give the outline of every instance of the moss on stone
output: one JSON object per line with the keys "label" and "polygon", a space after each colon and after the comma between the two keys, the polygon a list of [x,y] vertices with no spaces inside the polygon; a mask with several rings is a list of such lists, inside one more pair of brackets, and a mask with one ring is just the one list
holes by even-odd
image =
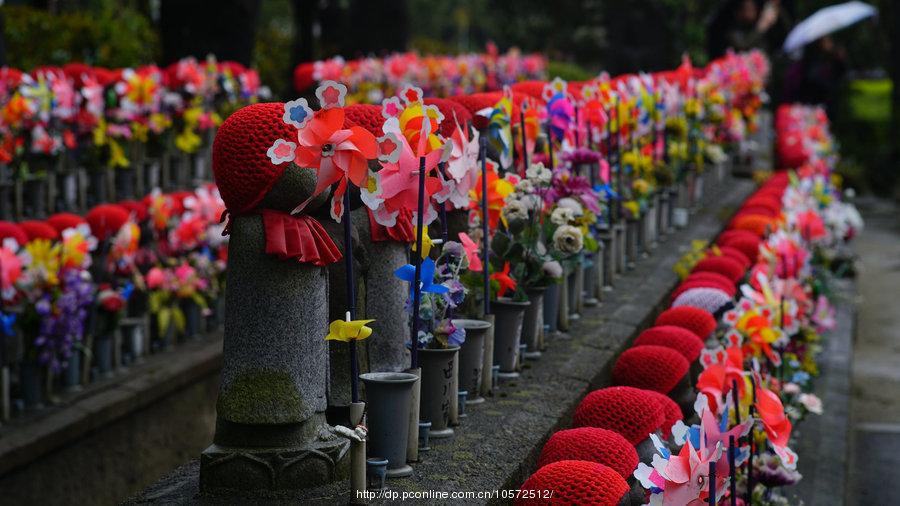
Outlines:
{"label": "moss on stone", "polygon": [[298,418],[303,411],[304,404],[300,393],[290,376],[285,371],[264,370],[244,371],[234,379],[228,387],[222,389],[217,404],[218,414],[227,420],[238,423],[285,423],[303,421]]}

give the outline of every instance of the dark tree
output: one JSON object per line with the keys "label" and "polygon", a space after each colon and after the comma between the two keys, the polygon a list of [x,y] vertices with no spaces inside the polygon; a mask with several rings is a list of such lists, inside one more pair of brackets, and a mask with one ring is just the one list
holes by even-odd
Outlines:
{"label": "dark tree", "polygon": [[259,2],[255,0],[219,0],[212,2],[201,0],[161,0],[160,31],[163,56],[162,64],[166,65],[186,56],[194,56],[201,59],[212,53],[220,60],[233,60],[246,65],[251,65],[259,13]]}

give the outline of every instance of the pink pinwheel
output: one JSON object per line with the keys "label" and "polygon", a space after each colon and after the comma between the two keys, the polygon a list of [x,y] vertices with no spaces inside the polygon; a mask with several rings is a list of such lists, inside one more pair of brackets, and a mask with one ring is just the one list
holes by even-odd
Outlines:
{"label": "pink pinwheel", "polygon": [[477,244],[464,232],[460,232],[458,235],[465,252],[468,262],[468,270],[475,272],[481,272],[483,268],[483,264],[478,252],[479,248]]}
{"label": "pink pinwheel", "polygon": [[[706,432],[699,429],[699,442],[688,438],[677,455],[671,454],[662,444],[655,441],[659,454],[653,456],[652,468],[641,462],[633,474],[643,486],[654,493],[662,493],[662,502],[651,500],[651,504],[660,504],[664,506],[701,506],[709,503],[709,469],[711,463],[715,463],[717,500],[724,495],[728,472],[728,461],[723,455],[723,446],[719,443],[713,444],[711,449],[707,449]],[[699,448],[693,448],[695,443]]]}
{"label": "pink pinwheel", "polygon": [[[436,107],[423,105],[419,102],[410,102],[405,109],[400,107],[395,99],[387,99],[384,106],[384,115],[388,117],[383,126],[384,136],[377,140],[380,153],[379,159],[382,163],[382,169],[369,177],[368,184],[361,188],[361,196],[364,203],[373,210],[373,216],[378,223],[388,227],[394,226],[397,217],[401,210],[411,211],[415,218],[418,208],[418,181],[421,158],[425,160],[424,170],[426,174],[424,191],[426,201],[424,223],[429,225],[438,215],[430,199],[445,191],[443,198],[449,197],[443,180],[434,174],[438,163],[449,156],[451,145],[445,143],[433,130]],[[421,90],[409,97],[421,97]],[[417,141],[413,150],[411,137]],[[412,129],[411,124],[417,125],[420,129]]]}
{"label": "pink pinwheel", "polygon": [[704,369],[699,376],[696,385],[696,389],[706,396],[711,410],[716,413],[720,413],[727,404],[724,398],[731,390],[736,382],[740,398],[744,398],[745,384],[743,365],[743,353],[741,347],[741,336],[735,332],[731,332],[725,337],[729,344],[728,348],[719,347],[711,350],[707,349],[701,352],[700,362]]}
{"label": "pink pinwheel", "polygon": [[323,108],[313,114],[303,98],[285,104],[284,122],[298,128],[298,144],[278,138],[267,153],[274,164],[292,161],[298,166],[316,169],[317,181],[313,195],[296,208],[295,212],[302,210],[313,197],[320,194],[333,184],[338,184],[332,195],[330,210],[332,218],[339,222],[344,212],[343,197],[349,181],[361,187],[367,183],[368,161],[377,157],[378,145],[375,138],[370,132],[359,126],[345,128],[344,100],[347,90],[345,85],[326,80],[315,92]]}
{"label": "pink pinwheel", "polygon": [[458,125],[450,139],[452,149],[448,160],[446,173],[453,182],[452,189],[448,197],[449,202],[457,209],[465,209],[469,206],[470,198],[470,192],[479,180],[478,158],[479,154],[479,132],[475,131],[470,139],[466,128]]}

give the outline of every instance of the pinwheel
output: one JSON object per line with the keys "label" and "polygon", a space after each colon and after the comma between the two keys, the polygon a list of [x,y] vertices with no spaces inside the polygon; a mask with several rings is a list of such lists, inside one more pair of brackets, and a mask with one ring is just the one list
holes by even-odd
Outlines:
{"label": "pinwheel", "polygon": [[364,320],[334,320],[329,327],[329,332],[324,339],[346,342],[361,340],[365,339],[371,335],[373,330],[366,325],[375,321],[374,319],[368,319]]}
{"label": "pinwheel", "polygon": [[[421,261],[421,271],[419,284],[420,292],[439,294],[443,294],[448,292],[449,288],[440,284],[434,284],[434,275],[436,267],[434,262],[429,256]],[[410,296],[412,300],[415,289],[415,273],[416,267],[412,264],[407,264],[395,270],[394,275],[404,281],[410,283]]]}
{"label": "pinwheel", "polygon": [[[514,191],[517,181],[500,178],[497,172],[497,164],[490,160],[486,160],[487,172],[487,196],[488,224],[491,230],[495,230],[501,218],[501,211],[505,204],[505,198]],[[482,220],[481,211],[482,189],[484,185],[483,177],[479,177],[478,182],[474,187],[471,193],[471,200],[470,207],[475,210]]]}
{"label": "pinwheel", "polygon": [[465,232],[460,232],[458,235],[465,252],[468,263],[468,270],[475,272],[481,272],[483,268],[483,264],[479,255],[478,246]]}
{"label": "pinwheel", "polygon": [[452,147],[446,168],[446,173],[453,182],[453,187],[448,198],[449,202],[457,209],[465,209],[469,206],[470,198],[470,192],[475,189],[478,182],[479,131],[475,131],[469,136],[467,127],[458,124],[449,140]]}
{"label": "pinwheel", "polygon": [[15,327],[14,327],[17,317],[16,313],[5,314],[0,312],[0,330],[5,337],[11,337],[15,336]]}
{"label": "pinwheel", "polygon": [[[394,97],[385,101],[382,108],[387,119],[382,127],[385,135],[377,139],[382,169],[368,177],[367,183],[361,189],[361,198],[366,205],[371,208],[376,222],[387,227],[393,227],[401,210],[413,212],[415,221],[418,214],[419,170],[424,168],[424,200],[429,202],[423,211],[423,223],[429,225],[438,215],[429,199],[441,192],[444,201],[451,193],[445,188],[443,179],[433,174],[439,162],[444,161],[450,156],[451,144],[445,144],[436,131],[441,117],[437,107],[424,105],[419,102],[411,102],[406,108]],[[406,88],[405,98],[420,97],[421,91],[414,88]]]}
{"label": "pinwheel", "polygon": [[365,185],[368,173],[368,161],[378,157],[378,145],[374,136],[364,128],[357,126],[346,128],[343,108],[346,89],[344,85],[331,81],[327,81],[315,91],[323,108],[313,113],[304,98],[285,103],[284,122],[298,129],[297,143],[278,138],[269,149],[268,154],[274,164],[293,162],[300,167],[316,169],[317,182],[313,194],[305,201],[299,204],[293,212],[299,212],[316,196],[333,184],[337,184],[331,199],[330,213],[333,219],[340,222],[344,212],[344,196],[350,182],[360,186]]}

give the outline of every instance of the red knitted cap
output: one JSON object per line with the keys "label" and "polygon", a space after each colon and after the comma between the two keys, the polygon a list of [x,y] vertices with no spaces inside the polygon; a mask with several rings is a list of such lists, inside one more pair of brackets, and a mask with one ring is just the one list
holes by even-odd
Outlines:
{"label": "red knitted cap", "polygon": [[773,218],[777,217],[779,213],[771,208],[767,206],[754,203],[752,204],[743,206],[738,213],[743,214],[759,214],[769,216]]}
{"label": "red knitted cap", "polygon": [[71,213],[61,212],[63,213],[58,213],[51,216],[46,220],[47,224],[54,228],[60,235],[65,229],[74,228],[81,224],[86,223],[86,220],[81,216]]}
{"label": "red knitted cap", "polygon": [[215,180],[226,206],[232,213],[241,214],[254,208],[263,198],[290,165],[286,163],[274,165],[266,153],[278,138],[295,143],[297,136],[297,129],[283,121],[284,107],[283,103],[259,103],[242,108],[228,117],[218,130],[213,145],[212,163]]}
{"label": "red knitted cap", "polygon": [[4,239],[13,237],[19,246],[24,246],[28,241],[28,237],[19,225],[6,221],[0,221],[0,243]]}
{"label": "red knitted cap", "polygon": [[719,284],[732,290],[735,288],[734,284],[730,279],[723,275],[716,272],[709,271],[693,272],[685,279],[685,282],[700,281],[708,281],[714,283]]}
{"label": "red knitted cap", "polygon": [[92,234],[100,241],[118,232],[121,227],[127,222],[130,213],[124,208],[115,204],[101,204],[91,209],[86,215],[86,219],[90,226]]}
{"label": "red knitted cap", "polygon": [[687,280],[679,285],[673,292],[669,301],[675,301],[682,293],[695,288],[715,288],[721,290],[730,296],[733,297],[736,292],[736,288],[734,284],[729,281],[725,283],[716,280],[706,279],[695,279],[691,280]]}
{"label": "red knitted cap", "polygon": [[[565,460],[552,463],[539,469],[524,482],[519,489],[523,491],[534,491],[536,494],[521,494],[515,499],[514,504],[520,506],[549,504],[579,506],[583,505],[616,506],[629,490],[628,484],[616,471],[599,463],[576,460]],[[546,497],[541,494],[552,492],[552,496]]]}
{"label": "red knitted cap", "polygon": [[671,434],[671,427],[676,423],[684,418],[682,411],[676,402],[667,396],[657,392],[651,391],[646,391],[646,395],[660,406],[663,412],[664,421],[660,428],[664,438],[668,438]]}
{"label": "red knitted cap", "polygon": [[750,231],[759,237],[763,237],[766,233],[774,228],[775,224],[775,220],[769,216],[754,214],[748,214],[744,215],[739,215],[734,218],[731,223],[731,228]]}
{"label": "red knitted cap", "polygon": [[727,247],[736,249],[742,252],[748,258],[751,263],[755,263],[759,255],[759,249],[761,242],[759,238],[751,234],[747,233],[748,234],[739,234],[730,236],[722,243],[722,247]]}
{"label": "red knitted cap", "polygon": [[711,256],[699,261],[694,267],[691,272],[700,272],[709,271],[721,274],[736,284],[743,278],[746,270],[735,260],[731,258],[722,256]]}
{"label": "red knitted cap", "polygon": [[310,62],[298,64],[294,69],[293,76],[294,87],[296,91],[303,92],[312,87],[316,83],[313,77],[314,71],[314,63]]}
{"label": "red knitted cap", "polygon": [[651,345],[630,348],[622,353],[614,364],[612,374],[613,382],[618,385],[629,386],[656,391],[666,394],[673,390],[689,370],[690,364],[679,352],[667,347]]}
{"label": "red knitted cap", "polygon": [[32,220],[29,220],[18,223],[30,241],[37,239],[56,240],[59,238],[59,232],[53,227],[44,221]]}
{"label": "red knitted cap", "polygon": [[717,323],[711,313],[700,308],[688,306],[682,306],[668,309],[660,314],[655,321],[656,326],[668,325],[681,327],[691,331],[702,339],[704,339],[716,329]]}
{"label": "red knitted cap", "polygon": [[700,354],[704,347],[704,341],[692,332],[684,328],[670,325],[659,326],[652,327],[643,331],[635,340],[633,346],[635,347],[646,346],[662,346],[676,351],[682,355],[690,364],[699,358]]}
{"label": "red knitted cap", "polygon": [[512,84],[511,87],[512,91],[531,96],[537,98],[542,99],[542,96],[544,88],[547,83],[543,81],[523,81]]}
{"label": "red knitted cap", "polygon": [[463,95],[451,97],[447,99],[456,102],[460,104],[470,112],[474,116],[477,111],[496,105],[502,98],[502,92],[485,92],[483,93],[477,93],[469,95]]}
{"label": "red knitted cap", "polygon": [[649,396],[643,389],[625,386],[616,386],[593,391],[584,398],[576,409],[573,418],[573,425],[577,427],[594,427],[612,430],[620,434],[633,445],[637,445],[662,426],[666,420],[663,408]]}
{"label": "red knitted cap", "polygon": [[127,210],[134,215],[136,221],[141,222],[147,219],[149,214],[147,207],[144,203],[134,200],[123,200],[118,202],[119,205]]}
{"label": "red knitted cap", "polygon": [[631,476],[639,461],[637,453],[633,445],[618,433],[606,429],[591,427],[582,427],[555,432],[544,446],[538,461],[539,468],[554,462],[565,460],[581,460],[595,462],[610,467],[626,479]]}
{"label": "red knitted cap", "polygon": [[741,250],[731,246],[724,246],[719,248],[723,256],[729,257],[739,262],[743,266],[745,270],[750,268],[753,264],[748,256]]}
{"label": "red knitted cap", "polygon": [[756,235],[751,232],[744,230],[730,229],[732,230],[727,230],[721,233],[716,242],[719,245],[727,245],[728,242],[735,239],[739,237],[744,237],[759,241],[759,239]]}
{"label": "red knitted cap", "polygon": [[345,127],[358,126],[364,128],[377,137],[385,135],[382,129],[385,119],[379,106],[367,104],[356,104],[344,108],[345,118]]}
{"label": "red knitted cap", "polygon": [[445,137],[450,137],[456,129],[458,124],[464,127],[472,120],[472,113],[460,103],[452,100],[437,98],[425,98],[424,103],[428,105],[433,105],[437,107],[444,116],[444,120],[440,126],[440,133]]}

